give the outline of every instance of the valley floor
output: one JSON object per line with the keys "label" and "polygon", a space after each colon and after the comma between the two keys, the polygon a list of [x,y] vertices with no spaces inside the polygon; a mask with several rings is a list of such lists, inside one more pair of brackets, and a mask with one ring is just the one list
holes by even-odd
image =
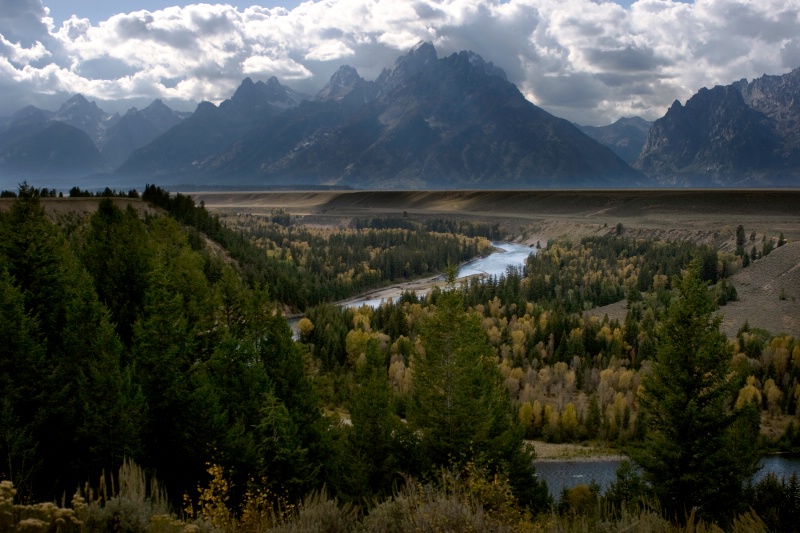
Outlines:
{"label": "valley floor", "polygon": [[[731,338],[746,320],[751,327],[763,328],[774,334],[784,333],[800,337],[800,212],[800,190],[713,190],[667,189],[663,190],[525,191],[335,191],[313,192],[205,192],[191,193],[196,202],[204,201],[206,207],[223,215],[237,213],[266,214],[279,209],[300,217],[306,225],[334,227],[347,226],[353,218],[386,215],[408,216],[414,218],[454,217],[499,224],[506,230],[508,239],[531,245],[545,246],[548,240],[559,238],[579,239],[583,237],[605,235],[617,232],[633,237],[685,240],[712,245],[723,251],[734,252],[736,227],[741,224],[754,239],[745,243],[746,252],[754,245],[760,250],[763,238],[776,240],[781,233],[789,243],[731,277],[740,299],[721,308],[723,331]],[[625,301],[591,311],[596,315],[625,320]],[[397,293],[399,288],[392,287],[364,295],[347,303],[388,297]],[[412,282],[403,288],[422,292],[436,284],[435,277]]]}

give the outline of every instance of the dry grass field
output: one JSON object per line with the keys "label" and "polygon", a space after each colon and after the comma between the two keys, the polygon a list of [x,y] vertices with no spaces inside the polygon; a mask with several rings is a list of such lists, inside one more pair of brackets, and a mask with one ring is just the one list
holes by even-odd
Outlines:
{"label": "dry grass field", "polygon": [[451,216],[500,222],[512,238],[531,240],[568,236],[577,237],[611,232],[621,222],[627,234],[702,241],[732,248],[737,225],[742,224],[747,231],[776,238],[782,231],[787,239],[800,240],[800,190],[649,190],[581,191],[351,191],[299,192],[200,192],[190,193],[197,202],[203,201],[208,208],[224,214],[242,212],[264,215],[277,208],[304,217],[308,223],[341,224],[353,217],[383,215],[406,215],[414,217]]}

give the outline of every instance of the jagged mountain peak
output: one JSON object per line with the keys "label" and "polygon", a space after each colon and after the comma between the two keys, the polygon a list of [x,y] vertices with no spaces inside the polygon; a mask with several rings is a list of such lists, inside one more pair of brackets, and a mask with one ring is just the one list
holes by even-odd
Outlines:
{"label": "jagged mountain peak", "polygon": [[437,53],[432,43],[424,41],[414,46],[408,53],[399,57],[396,61],[394,67],[391,71],[386,72],[386,76],[381,75],[378,80],[384,88],[384,91],[389,90],[422,73],[435,67],[438,59]]}
{"label": "jagged mountain peak", "polygon": [[10,123],[33,122],[45,122],[53,116],[52,112],[41,109],[31,105],[29,105],[14,113],[10,118]]}
{"label": "jagged mountain peak", "polygon": [[682,107],[677,100],[663,117],[654,122],[640,155],[634,166],[670,184],[678,183],[729,184],[757,183],[770,173],[784,173],[787,164],[797,157],[797,146],[789,148],[783,156],[776,151],[783,141],[772,118],[748,104],[736,84],[699,89]]}
{"label": "jagged mountain peak", "polygon": [[95,102],[90,103],[81,93],[76,93],[60,106],[60,110],[64,110],[72,107],[79,106],[88,106]]}
{"label": "jagged mountain peak", "polygon": [[637,160],[645,142],[652,123],[638,117],[623,117],[611,124],[604,126],[578,126],[581,130],[595,140],[608,147],[616,154],[627,163],[631,164]]}
{"label": "jagged mountain peak", "polygon": [[108,119],[112,117],[97,106],[95,101],[90,102],[81,94],[79,93],[74,95],[61,105],[57,113],[53,116],[53,120],[65,123],[77,128],[85,132],[92,138],[94,142],[98,142],[103,136],[108,125]]}
{"label": "jagged mountain peak", "polygon": [[492,61],[487,62],[478,54],[470,50],[453,53],[448,59],[453,59],[469,65],[470,68],[475,69],[489,76],[495,76],[507,81],[508,81],[507,75],[503,69],[494,65]]}
{"label": "jagged mountain peak", "polygon": [[231,98],[222,102],[219,107],[229,118],[239,121],[250,121],[279,112],[279,111],[297,106],[305,97],[284,86],[274,76],[269,78],[267,82],[260,81],[254,82],[250,77],[246,77],[241,83]]}
{"label": "jagged mountain peak", "polygon": [[317,95],[315,100],[322,101],[341,101],[349,94],[351,94],[356,87],[366,82],[358,73],[355,68],[347,65],[343,65],[332,75],[329,81]]}
{"label": "jagged mountain peak", "polygon": [[428,41],[422,41],[416,45],[407,53],[396,60],[395,69],[402,68],[417,71],[421,71],[435,63],[438,58],[436,50],[433,44]]}
{"label": "jagged mountain peak", "polygon": [[632,117],[621,117],[611,125],[628,127],[632,127],[644,130],[649,130],[653,123],[638,116]]}
{"label": "jagged mountain peak", "polygon": [[424,41],[402,56],[375,81],[365,81],[352,66],[341,66],[311,104],[255,117],[251,107],[246,122],[231,119],[234,107],[267,85],[245,81],[235,95],[215,109],[211,104],[132,155],[118,171],[122,174],[190,176],[197,180],[240,179],[256,184],[338,184],[381,188],[440,187],[517,187],[593,184],[629,183],[643,178],[609,150],[586,136],[566,121],[552,116],[528,101],[494,64],[467,50],[440,59],[432,43]]}
{"label": "jagged mountain peak", "polygon": [[175,112],[160,99],[154,99],[148,106],[141,111],[144,112],[164,112],[173,113]]}
{"label": "jagged mountain peak", "polygon": [[123,116],[107,129],[106,135],[99,144],[102,153],[108,163],[115,167],[122,163],[135,150],[147,144],[166,131],[181,122],[182,118],[160,100],[155,100],[142,110],[132,107]]}
{"label": "jagged mountain peak", "polygon": [[103,119],[106,114],[100,109],[94,101],[90,102],[81,94],[77,93],[71,97],[61,105],[54,118],[64,122],[69,122],[69,119],[83,115],[99,121]]}

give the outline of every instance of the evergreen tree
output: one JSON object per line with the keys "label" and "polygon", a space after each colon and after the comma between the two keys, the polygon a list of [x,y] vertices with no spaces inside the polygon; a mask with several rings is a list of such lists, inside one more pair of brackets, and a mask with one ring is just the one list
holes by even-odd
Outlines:
{"label": "evergreen tree", "polygon": [[332,455],[332,449],[326,420],[321,415],[319,401],[308,376],[302,356],[285,319],[274,306],[263,301],[260,315],[264,320],[260,337],[258,359],[267,373],[272,389],[264,398],[257,441],[260,451],[260,471],[276,488],[282,486],[294,498],[302,497],[309,491],[320,487],[325,480]]}
{"label": "evergreen tree", "polygon": [[124,214],[110,198],[105,198],[99,203],[97,212],[90,218],[89,229],[81,256],[85,266],[92,276],[99,298],[109,309],[118,332],[126,346],[130,346],[133,334],[133,326],[143,307],[149,272],[153,253],[148,241],[145,227],[135,210],[129,205]]}
{"label": "evergreen tree", "polygon": [[172,291],[166,273],[159,268],[152,273],[142,313],[133,330],[132,360],[137,382],[141,386],[147,402],[147,418],[142,430],[144,446],[141,464],[154,469],[175,496],[193,488],[204,473],[210,450],[219,445],[225,422],[214,386],[209,382],[203,361],[198,357],[198,327],[187,315],[183,296]]}
{"label": "evergreen tree", "polygon": [[362,367],[357,369],[356,384],[349,407],[351,426],[344,426],[344,435],[340,443],[339,467],[334,478],[341,492],[350,499],[368,503],[371,498],[384,498],[391,495],[394,483],[398,481],[401,468],[406,474],[413,465],[400,465],[397,457],[402,455],[404,428],[391,409],[390,391],[384,357],[379,349],[377,340],[373,338],[368,341],[366,352],[366,361]]}
{"label": "evergreen tree", "polygon": [[41,386],[46,376],[46,370],[44,366],[45,348],[38,330],[38,322],[25,311],[23,294],[13,285],[13,278],[3,269],[0,273],[0,391],[0,458],[0,478],[12,481],[23,498],[30,496],[33,478],[38,474],[41,463],[36,454],[36,443],[33,436],[37,414],[42,404]]}
{"label": "evergreen tree", "polygon": [[[6,409],[7,418],[29,431],[27,435],[41,465],[41,476],[31,482],[38,497],[52,498],[99,474],[104,469],[115,468],[123,456],[133,454],[138,446],[138,422],[140,401],[135,387],[128,386],[121,361],[122,347],[109,319],[108,311],[98,299],[90,277],[77,260],[60,229],[46,217],[37,196],[23,186],[0,232],[0,254],[10,276],[4,283],[13,283],[22,298],[24,315],[35,317],[44,353],[32,360],[18,362],[22,369],[35,363],[38,380],[34,383],[16,371],[11,374],[21,377],[30,397],[23,402],[36,407],[34,413],[19,404]],[[27,357],[23,351],[9,355],[16,358]],[[19,324],[19,316],[12,312],[10,317]],[[22,323],[22,330],[31,328]]]}
{"label": "evergreen tree", "polygon": [[649,427],[644,448],[635,453],[634,457],[669,515],[683,521],[694,509],[707,518],[725,521],[735,510],[731,505],[742,500],[743,483],[755,472],[758,458],[755,448],[758,426],[747,411],[733,411],[730,406],[738,385],[732,377],[730,349],[723,334],[719,330],[720,317],[713,317],[714,305],[700,276],[700,264],[694,260],[679,284],[681,298],[669,310],[660,332],[661,341],[652,371],[643,378],[644,391],[641,402]]}
{"label": "evergreen tree", "polygon": [[742,247],[745,243],[745,231],[742,225],[737,226],[736,235],[736,243],[737,247]]}
{"label": "evergreen tree", "polygon": [[508,476],[515,495],[522,503],[538,510],[546,506],[548,496],[546,486],[535,479],[532,451],[524,446],[522,428],[515,424],[511,407],[492,351],[477,315],[464,313],[460,295],[452,288],[438,297],[436,310],[422,320],[419,329],[420,350],[415,355],[412,363],[413,381],[408,416],[410,427],[420,434],[422,453],[430,463],[429,468],[456,467],[471,462],[484,466],[491,472],[500,472]]}

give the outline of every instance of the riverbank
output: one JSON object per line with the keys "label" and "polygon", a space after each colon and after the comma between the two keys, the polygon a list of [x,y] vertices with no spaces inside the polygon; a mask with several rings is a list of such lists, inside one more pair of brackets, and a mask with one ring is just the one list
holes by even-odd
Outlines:
{"label": "riverbank", "polygon": [[619,461],[628,458],[618,450],[603,446],[594,446],[565,443],[550,443],[542,441],[530,440],[525,440],[526,444],[533,447],[536,453],[536,461],[562,461],[589,462],[606,460],[613,461]]}

